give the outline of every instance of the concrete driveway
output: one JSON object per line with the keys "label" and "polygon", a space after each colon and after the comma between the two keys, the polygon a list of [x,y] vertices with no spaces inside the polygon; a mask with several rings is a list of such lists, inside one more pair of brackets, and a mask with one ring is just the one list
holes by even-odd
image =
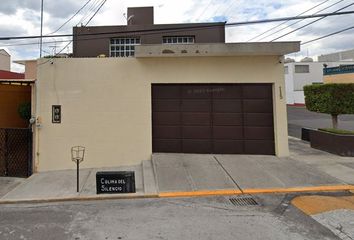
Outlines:
{"label": "concrete driveway", "polygon": [[189,154],[166,154],[162,153],[154,154],[152,158],[158,186],[159,192],[184,192],[206,190],[234,189],[242,191],[257,189],[280,189],[329,186],[348,184],[354,184],[354,158],[342,158],[310,148],[307,143],[294,138],[290,138],[291,156],[287,158],[278,158],[274,156],[244,155],[221,155]]}

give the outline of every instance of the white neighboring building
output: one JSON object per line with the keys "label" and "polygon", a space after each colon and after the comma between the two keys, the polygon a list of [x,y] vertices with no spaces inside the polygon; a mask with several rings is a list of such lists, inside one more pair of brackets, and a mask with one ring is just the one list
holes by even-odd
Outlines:
{"label": "white neighboring building", "polygon": [[315,62],[310,58],[305,58],[299,62],[295,62],[294,60],[290,59],[286,59],[284,64],[285,78],[286,90],[287,104],[294,105],[302,105],[305,103],[303,87],[306,85],[310,85],[314,83],[323,83],[323,70],[324,66],[331,67],[335,67],[346,64],[354,64],[354,61],[336,61],[338,62],[328,61]]}
{"label": "white neighboring building", "polygon": [[10,54],[5,50],[4,49],[0,49],[0,70],[10,71],[11,69],[11,62],[10,58],[11,58]]}

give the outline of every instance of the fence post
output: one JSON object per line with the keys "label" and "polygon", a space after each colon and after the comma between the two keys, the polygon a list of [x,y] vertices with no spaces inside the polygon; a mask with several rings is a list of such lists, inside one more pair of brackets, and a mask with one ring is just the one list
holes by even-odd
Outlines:
{"label": "fence post", "polygon": [[5,139],[4,143],[4,147],[5,155],[4,153],[5,165],[5,176],[8,176],[8,130],[6,129],[4,129],[4,137],[5,135],[4,139]]}

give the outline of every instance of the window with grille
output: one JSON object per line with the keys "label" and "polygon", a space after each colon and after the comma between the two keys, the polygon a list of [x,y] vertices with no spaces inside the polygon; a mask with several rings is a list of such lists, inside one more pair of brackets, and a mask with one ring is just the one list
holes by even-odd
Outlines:
{"label": "window with grille", "polygon": [[295,73],[308,73],[310,72],[309,67],[309,65],[295,65]]}
{"label": "window with grille", "polygon": [[135,54],[135,47],[136,45],[140,45],[140,38],[124,37],[122,38],[115,38],[111,39],[110,44],[110,57],[127,57],[134,56]]}
{"label": "window with grille", "polygon": [[163,38],[163,44],[193,44],[195,41],[195,37],[193,36],[166,36],[164,37]]}

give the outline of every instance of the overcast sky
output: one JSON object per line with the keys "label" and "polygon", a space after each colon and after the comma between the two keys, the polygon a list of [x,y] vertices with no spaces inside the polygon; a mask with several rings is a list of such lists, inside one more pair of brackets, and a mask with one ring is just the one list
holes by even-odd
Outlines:
{"label": "overcast sky", "polygon": [[[305,14],[333,12],[354,2],[353,0],[301,0],[177,0],[108,0],[89,25],[126,25],[125,15],[127,7],[144,6],[154,6],[155,23],[178,23],[224,21],[231,22],[240,22],[253,20],[292,16],[297,15],[317,5],[322,4]],[[40,35],[40,0],[2,0],[0,6],[0,37],[35,35]],[[278,41],[307,41],[354,25],[354,15],[328,17],[309,26],[279,39]],[[89,0],[44,0],[44,34],[50,34],[60,26]],[[308,55],[314,57],[323,54],[350,49],[354,49],[354,29],[326,39],[302,46],[302,51],[291,56],[299,59]],[[0,42],[0,48],[5,48],[12,56],[12,60],[39,58],[38,40],[8,40]],[[276,26],[282,22],[265,24],[249,25],[242,27],[228,27],[226,31],[226,42],[239,42],[248,41],[259,34]],[[82,11],[59,31],[54,34],[72,33],[72,27],[81,23],[85,24],[96,8],[102,0],[91,0]],[[291,21],[252,41],[269,41],[314,20],[315,19],[307,19],[287,28],[286,26],[296,21]],[[44,55],[61,49],[68,43],[61,43],[57,41],[69,39],[55,38],[47,38],[43,42],[51,42],[44,45]],[[21,67],[16,64],[12,66],[14,71],[22,71]],[[37,43],[32,45],[8,46],[14,44],[26,44],[28,43]],[[353,5],[341,11],[354,10]],[[62,52],[72,52],[70,46]],[[279,33],[271,34],[280,29]],[[323,11],[323,9],[333,5],[333,6]],[[263,39],[266,35],[272,35]]]}

